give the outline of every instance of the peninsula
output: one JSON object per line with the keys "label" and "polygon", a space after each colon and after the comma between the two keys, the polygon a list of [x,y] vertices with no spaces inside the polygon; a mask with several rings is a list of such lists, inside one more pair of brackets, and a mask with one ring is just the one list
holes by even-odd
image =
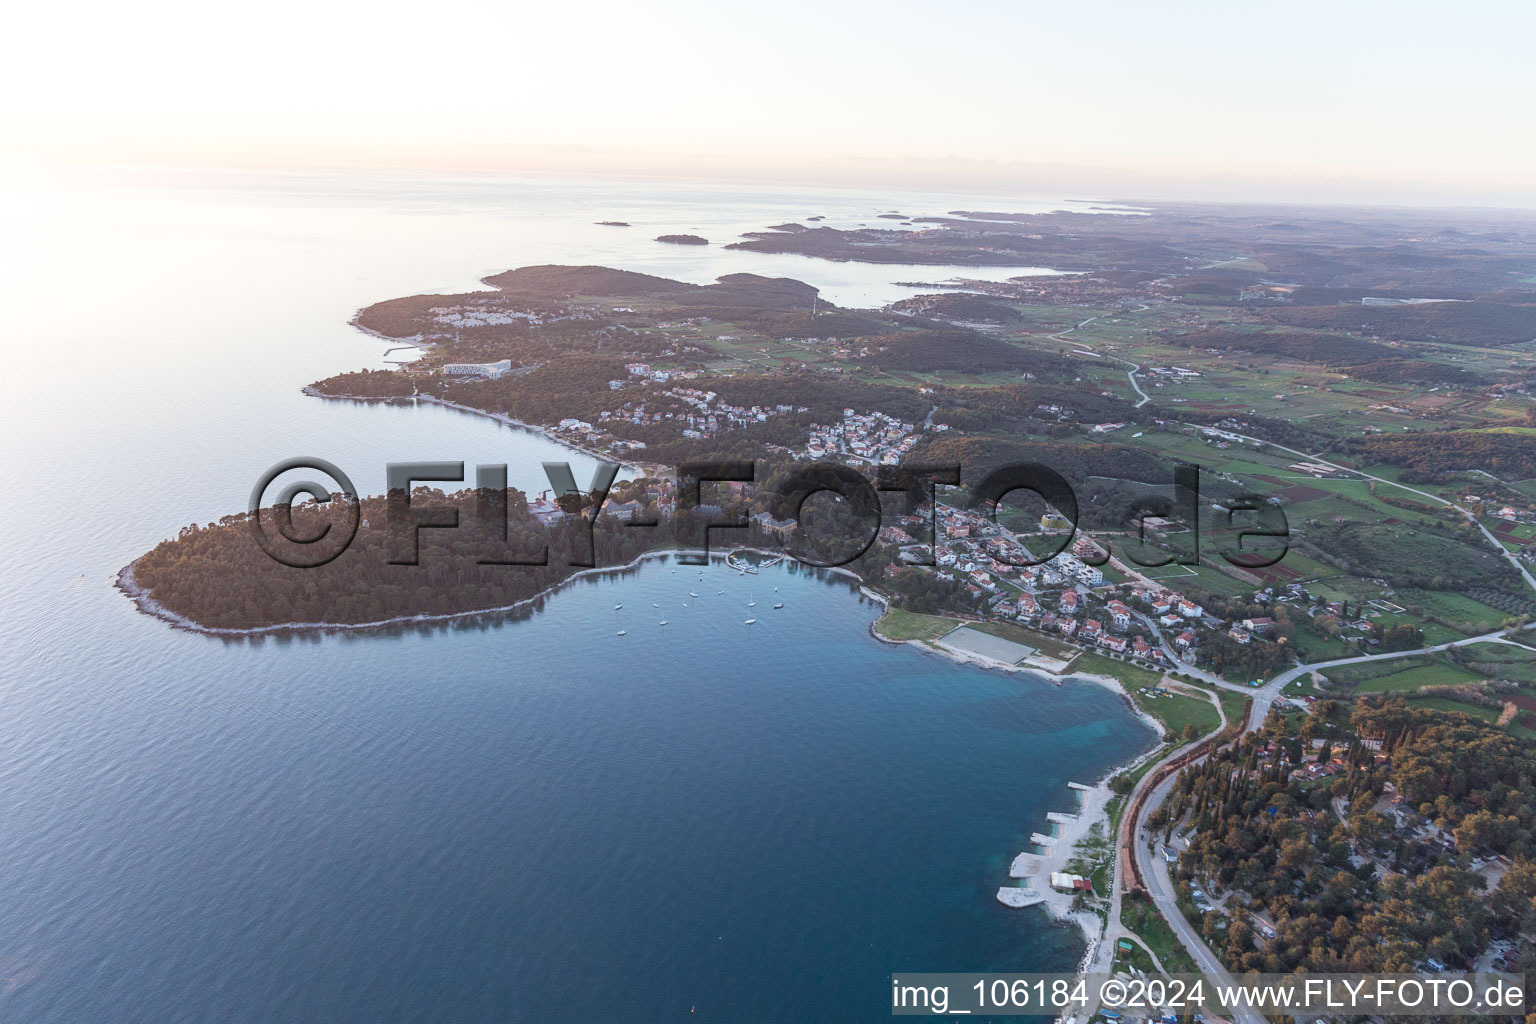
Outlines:
{"label": "peninsula", "polygon": [[[1525,629],[1536,612],[1536,256],[1536,229],[1459,215],[1154,206],[1117,214],[960,212],[912,219],[920,231],[783,225],[751,233],[732,247],[829,259],[943,266],[1048,266],[1067,273],[930,289],[880,309],[838,308],[802,281],[735,273],[703,286],[602,267],[527,266],[486,278],[487,291],[394,298],[358,311],[358,327],[426,354],[398,368],[342,373],[308,385],[317,397],[435,403],[529,425],[568,445],[638,469],[598,505],[507,491],[509,550],[528,557],[548,546],[550,564],[510,572],[483,564],[485,540],[467,532],[422,543],[425,585],[407,587],[390,573],[382,498],[364,499],[366,527],[345,554],[320,570],[287,570],[256,549],[244,516],[184,531],[125,569],[122,583],[142,606],[195,629],[256,629],[490,612],[524,603],[580,571],[588,535],[599,566],[620,564],[695,536],[696,518],[748,523],[739,544],[827,551],[851,537],[869,541],[845,568],[889,607],[879,635],[996,668],[1075,672],[1113,680],[1170,738],[1155,762],[1103,782],[1107,827],[1074,821],[1061,854],[1019,866],[1065,865],[1090,886],[1048,903],[1092,918],[1163,966],[1347,969],[1316,949],[1323,920],[1339,921],[1328,941],[1356,962],[1404,969],[1422,928],[1387,912],[1404,895],[1466,923],[1435,945],[1434,961],[1463,967],[1493,960],[1493,934],[1520,935],[1532,887],[1531,808],[1512,794],[1536,733],[1536,660]],[[814,463],[875,475],[900,465],[961,466],[961,486],[886,505],[866,536],[871,510],[823,495],[796,506],[777,500],[788,477]],[[1076,492],[1076,510],[1015,493],[994,509],[971,490],[996,467],[1048,465]],[[697,507],[678,503],[672,467],[701,458],[754,462],[754,484],[719,489]],[[1277,560],[1240,565],[1242,509],[1281,509],[1289,531]],[[1484,751],[1502,774],[1464,773],[1451,789],[1430,787],[1424,772],[1446,772],[1458,745]],[[1180,507],[1169,484],[1176,466],[1199,466],[1198,499]],[[1306,958],[1281,955],[1274,934],[1312,943]],[[471,516],[473,496],[421,493]],[[300,505],[292,518],[313,528],[324,510]],[[1261,830],[1243,825],[1258,806],[1276,809]],[[1466,910],[1485,889],[1496,893],[1486,916]],[[1391,873],[1433,880],[1435,900]]]}

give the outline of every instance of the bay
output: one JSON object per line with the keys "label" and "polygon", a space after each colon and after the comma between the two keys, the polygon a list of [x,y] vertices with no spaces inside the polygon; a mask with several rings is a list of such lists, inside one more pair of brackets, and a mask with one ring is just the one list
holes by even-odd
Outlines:
{"label": "bay", "polygon": [[[1070,968],[1082,949],[1078,932],[994,901],[1010,859],[1051,810],[1071,807],[1066,780],[1088,781],[1149,745],[1150,733],[1106,690],[982,672],[869,638],[874,608],[841,580],[781,566],[749,581],[716,567],[694,603],[667,562],[576,583],[519,619],[421,630],[226,641],[181,632],[140,614],[110,585],[117,569],[182,526],[242,509],[252,481],[279,458],[312,453],[339,463],[365,492],[381,490],[386,460],[509,461],[514,485],[539,488],[543,459],[569,460],[583,480],[591,462],[535,434],[445,409],[324,402],[301,394],[302,384],[345,369],[382,365],[384,345],[346,325],[358,306],[400,294],[473,288],[481,275],[528,263],[600,263],[697,280],[764,265],[748,254],[650,244],[666,228],[718,236],[819,213],[854,224],[890,207],[921,214],[982,205],[975,197],[859,195],[651,183],[446,180],[400,177],[166,174],[16,183],[0,199],[9,246],[2,270],[13,314],[4,348],[12,380],[0,417],[11,451],[0,631],[0,1017],[43,1022],[199,1021],[854,1020],[884,1016],[891,971]],[[840,301],[900,298],[891,269],[773,258]],[[786,606],[747,627],[745,602],[776,585]],[[644,229],[597,228],[608,218],[644,222]]]}

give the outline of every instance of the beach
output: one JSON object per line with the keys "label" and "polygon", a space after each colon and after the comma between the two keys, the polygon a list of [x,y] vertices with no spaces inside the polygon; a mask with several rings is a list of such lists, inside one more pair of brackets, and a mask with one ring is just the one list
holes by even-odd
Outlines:
{"label": "beach", "polygon": [[[1118,694],[1133,714],[1154,729],[1164,740],[1123,764],[1112,767],[1095,784],[1070,783],[1070,790],[1079,795],[1079,805],[1073,812],[1048,812],[1047,820],[1033,836],[1048,841],[1032,843],[1038,852],[1022,851],[1011,861],[1010,875],[1017,883],[1000,887],[997,897],[1004,905],[1018,908],[1041,906],[1057,921],[1072,921],[1080,927],[1089,946],[1084,958],[1090,957],[1105,928],[1099,912],[1073,909],[1075,893],[1053,889],[1049,883],[1051,874],[1066,871],[1098,824],[1105,824],[1104,840],[1112,852],[1114,838],[1107,833],[1109,803],[1115,796],[1109,785],[1112,778],[1157,756],[1166,748],[1166,734],[1161,723],[1131,700],[1122,683],[1110,675],[1050,670],[1035,664],[1013,665],[970,651],[961,651],[938,642],[893,639],[879,632],[878,622],[870,624],[871,635],[891,645],[909,645],[959,664],[968,664],[1003,673],[1045,676],[1058,685],[1069,679],[1092,683]],[[865,589],[866,595],[883,604],[889,604],[879,595]],[[1060,663],[1065,670],[1071,663]]]}

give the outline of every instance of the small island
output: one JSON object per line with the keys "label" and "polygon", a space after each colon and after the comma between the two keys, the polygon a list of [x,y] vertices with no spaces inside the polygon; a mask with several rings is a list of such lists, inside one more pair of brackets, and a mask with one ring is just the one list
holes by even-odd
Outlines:
{"label": "small island", "polygon": [[632,225],[628,222],[615,220],[603,220],[603,221],[594,222],[599,226],[625,227],[629,227]]}
{"label": "small island", "polygon": [[689,245],[709,245],[708,239],[692,234],[665,234],[656,237],[656,241],[670,244]]}

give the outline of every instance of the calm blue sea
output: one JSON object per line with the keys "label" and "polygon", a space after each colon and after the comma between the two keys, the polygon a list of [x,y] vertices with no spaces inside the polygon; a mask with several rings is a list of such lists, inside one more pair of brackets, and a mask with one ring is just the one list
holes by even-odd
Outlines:
{"label": "calm blue sea", "polygon": [[[32,183],[6,194],[0,213],[18,258],[2,269],[17,298],[6,344],[13,386],[0,420],[12,452],[0,547],[7,569],[0,601],[0,1020],[67,1024],[442,1021],[854,1021],[885,1017],[892,971],[1070,969],[1083,946],[1077,931],[994,902],[1009,861],[1050,810],[1071,808],[1068,779],[1088,781],[1150,744],[1152,736],[1107,690],[981,672],[869,638],[876,609],[841,580],[783,566],[753,578],[650,561],[631,574],[578,581],[523,618],[451,628],[234,641],[190,635],[138,614],[110,585],[115,570],[178,527],[240,509],[253,479],[278,458],[313,453],[340,463],[364,489],[378,491],[387,459],[509,461],[517,485],[537,486],[540,459],[568,457],[583,480],[590,464],[533,435],[449,411],[318,402],[297,391],[310,379],[380,361],[381,346],[344,325],[360,304],[413,291],[472,287],[481,274],[530,262],[600,262],[663,273],[651,260],[700,260],[694,280],[754,266],[720,250],[675,256],[587,225],[610,217],[713,232],[823,213],[852,219],[894,207],[919,214],[959,207],[966,197],[812,195],[623,183],[439,182],[411,179],[169,178],[164,181]],[[875,270],[798,261],[795,276],[883,301],[901,294]]]}

